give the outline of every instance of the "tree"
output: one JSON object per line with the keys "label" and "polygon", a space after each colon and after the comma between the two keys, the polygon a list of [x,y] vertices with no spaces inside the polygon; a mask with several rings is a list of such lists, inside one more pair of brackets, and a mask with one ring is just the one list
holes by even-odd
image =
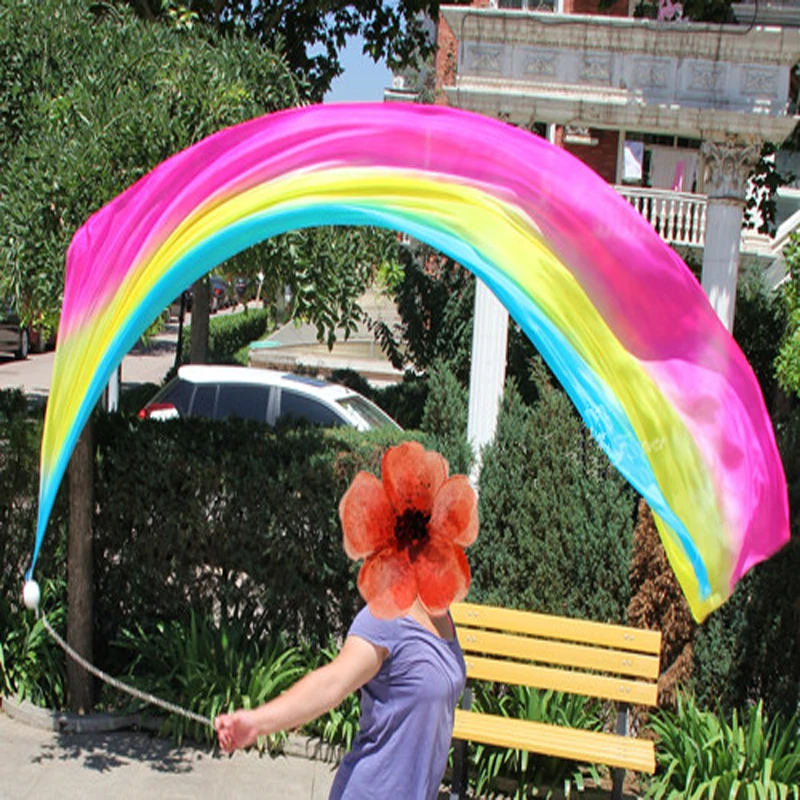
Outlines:
{"label": "tree", "polygon": [[540,400],[532,406],[526,405],[510,380],[507,385],[493,442],[485,449],[479,487],[480,535],[470,551],[474,598],[480,602],[622,624],[630,595],[629,568],[636,500],[634,492],[614,469],[576,413],[566,393],[550,384],[544,365],[535,364]]}
{"label": "tree", "polygon": [[412,245],[401,250],[400,257],[403,267],[403,276],[394,293],[402,324],[399,332],[382,322],[373,323],[372,328],[395,368],[403,369],[410,364],[419,372],[427,372],[435,362],[446,363],[463,385],[468,382],[472,334],[472,318],[474,311],[474,278],[468,271],[450,259],[441,255],[427,245]]}
{"label": "tree", "polygon": [[777,380],[783,390],[800,398],[800,235],[794,233],[784,253],[789,271],[788,279],[783,285],[781,291],[785,312],[786,326],[784,330],[775,364]]}
{"label": "tree", "polygon": [[305,87],[294,78],[283,58],[241,34],[219,35],[204,26],[188,30],[141,23],[128,9],[103,6],[104,14],[96,15],[80,0],[41,0],[6,5],[0,13],[0,83],[5,88],[0,109],[0,208],[4,233],[0,246],[0,292],[16,297],[24,319],[41,318],[53,328],[57,321],[63,284],[63,264],[67,246],[76,229],[93,213],[160,162],[219,129],[270,111],[297,105],[308,96]]}
{"label": "tree", "polygon": [[687,602],[668,560],[649,507],[644,500],[640,499],[635,530],[631,566],[631,600],[627,611],[628,623],[636,627],[662,631],[659,685],[659,705],[675,706],[678,689],[687,686],[692,670],[692,639],[696,626]]}
{"label": "tree", "polygon": [[438,19],[439,0],[359,0],[355,2],[303,2],[299,0],[191,0],[185,3],[157,0],[125,0],[142,18],[152,21],[165,18],[183,26],[204,24],[223,34],[243,33],[268,47],[283,50],[292,70],[310,81],[314,100],[320,101],[332,82],[342,71],[339,54],[349,37],[360,35],[364,38],[364,52],[377,61],[385,59],[391,69],[426,58],[434,49],[435,39],[430,32],[430,21]]}
{"label": "tree", "polygon": [[[60,309],[64,256],[74,232],[90,215],[165,158],[221,128],[271,110],[295,105],[304,97],[282,58],[241,36],[220,37],[210,30],[192,31],[143,24],[125,9],[96,16],[80,0],[37,0],[5,6],[0,12],[0,83],[5,88],[0,113],[0,207],[4,232],[0,245],[0,293],[14,297],[23,318],[54,325]],[[91,429],[89,425],[70,465],[69,598],[68,642],[86,657],[92,658],[92,621],[91,532],[93,467],[90,449]],[[92,705],[88,675],[70,665],[70,703],[85,711]]]}
{"label": "tree", "polygon": [[273,300],[288,286],[292,296],[291,316],[316,325],[318,338],[331,346],[338,336],[349,336],[363,316],[358,299],[384,268],[393,268],[398,259],[399,244],[394,232],[378,228],[324,227],[290,232],[265,241],[234,258],[227,266],[230,271],[248,273],[257,264],[259,269],[266,265],[264,293]]}

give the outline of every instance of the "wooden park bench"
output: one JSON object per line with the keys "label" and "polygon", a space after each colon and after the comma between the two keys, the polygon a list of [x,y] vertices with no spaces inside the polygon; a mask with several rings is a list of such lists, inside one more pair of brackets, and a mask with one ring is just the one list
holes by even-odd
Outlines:
{"label": "wooden park bench", "polygon": [[[452,798],[466,796],[466,742],[480,743],[573,760],[579,763],[605,765],[613,769],[613,798],[621,798],[625,770],[655,773],[654,742],[629,736],[628,706],[633,705],[656,706],[661,632],[459,602],[450,607],[466,662],[468,687],[455,717],[453,736],[455,743]],[[587,731],[471,711],[471,682],[486,681],[555,691],[616,702],[616,732]]]}

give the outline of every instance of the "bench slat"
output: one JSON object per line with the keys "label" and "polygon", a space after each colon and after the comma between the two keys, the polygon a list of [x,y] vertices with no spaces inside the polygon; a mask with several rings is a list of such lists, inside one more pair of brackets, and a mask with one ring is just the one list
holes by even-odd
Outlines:
{"label": "bench slat", "polygon": [[456,708],[453,737],[479,743],[524,750],[551,756],[575,760],[581,763],[595,763],[649,773],[655,773],[655,755],[653,742],[609,733],[586,731],[491,715],[474,713]]}
{"label": "bench slat", "polygon": [[660,654],[661,640],[660,632],[534,613],[468,603],[454,603],[450,610],[456,625],[489,628],[502,631],[601,646],[656,655]]}
{"label": "bench slat", "polygon": [[486,658],[465,654],[467,678],[547,689],[627,703],[655,706],[657,702],[657,685],[625,678],[614,678],[549,667],[544,667]]}
{"label": "bench slat", "polygon": [[659,673],[659,657],[652,655],[643,655],[627,651],[603,649],[585,645],[571,644],[545,639],[511,635],[465,627],[457,625],[459,642],[463,651],[488,655],[503,656],[548,664],[554,664],[657,680]]}

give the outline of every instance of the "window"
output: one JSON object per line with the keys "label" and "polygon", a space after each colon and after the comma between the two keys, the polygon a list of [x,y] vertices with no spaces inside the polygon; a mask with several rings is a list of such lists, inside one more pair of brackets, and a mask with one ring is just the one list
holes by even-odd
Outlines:
{"label": "window", "polygon": [[177,380],[171,388],[162,395],[155,398],[157,402],[171,403],[178,412],[180,416],[188,416],[193,394],[195,389],[195,385],[182,380]]}
{"label": "window", "polygon": [[319,401],[284,388],[280,395],[280,410],[277,421],[284,421],[290,418],[297,420],[304,420],[310,423],[330,427],[344,424],[343,420],[331,409]]}
{"label": "window", "polygon": [[393,427],[397,427],[396,423],[378,407],[361,397],[356,395],[338,400],[338,405],[345,408],[354,416],[358,418],[361,423],[358,427],[362,430],[370,430],[388,426]]}
{"label": "window", "polygon": [[263,423],[267,421],[267,410],[271,387],[246,384],[229,384],[227,385],[220,385],[214,417],[220,419],[237,418],[257,421]]}
{"label": "window", "polygon": [[213,418],[216,402],[217,390],[217,386],[213,384],[201,384],[196,387],[191,406],[191,415],[200,417]]}

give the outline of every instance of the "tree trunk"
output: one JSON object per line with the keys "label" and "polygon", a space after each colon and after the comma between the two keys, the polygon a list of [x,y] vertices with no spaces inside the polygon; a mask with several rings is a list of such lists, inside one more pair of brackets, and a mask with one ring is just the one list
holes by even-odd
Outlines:
{"label": "tree trunk", "polygon": [[209,285],[206,277],[195,282],[193,286],[193,298],[192,305],[190,363],[207,364],[208,356],[209,312]]}
{"label": "tree trunk", "polygon": [[[91,662],[93,658],[93,577],[92,548],[93,480],[93,462],[92,423],[90,418],[78,441],[70,461],[68,470],[69,490],[68,577],[68,610],[67,641],[78,653]],[[92,676],[73,660],[67,658],[67,701],[71,710],[83,713],[89,712],[93,705]]]}

